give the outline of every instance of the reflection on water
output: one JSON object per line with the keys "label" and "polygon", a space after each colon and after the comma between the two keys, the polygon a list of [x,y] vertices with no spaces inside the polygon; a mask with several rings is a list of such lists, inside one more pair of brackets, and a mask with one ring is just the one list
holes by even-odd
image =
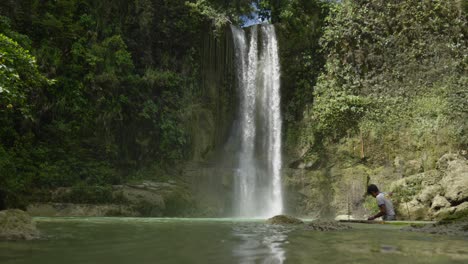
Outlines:
{"label": "reflection on water", "polygon": [[264,264],[281,264],[284,262],[285,258],[285,251],[282,247],[283,243],[287,243],[286,238],[287,240],[287,235],[284,233],[279,233],[270,237],[266,237],[264,238],[264,242],[268,245],[270,249],[271,255],[265,259]]}
{"label": "reflection on water", "polygon": [[255,263],[272,264],[281,264],[285,261],[286,257],[284,246],[287,243],[288,233],[294,229],[290,227],[275,226],[262,224],[257,224],[253,227],[252,224],[245,224],[243,225],[238,225],[233,228],[233,236],[239,240],[239,244],[233,250],[233,256],[239,259],[239,264],[251,264]]}

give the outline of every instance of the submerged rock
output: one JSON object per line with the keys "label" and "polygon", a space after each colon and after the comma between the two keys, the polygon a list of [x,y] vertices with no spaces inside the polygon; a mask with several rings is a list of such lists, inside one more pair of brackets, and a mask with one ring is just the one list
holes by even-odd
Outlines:
{"label": "submerged rock", "polygon": [[282,215],[278,215],[268,219],[267,222],[269,224],[285,225],[290,224],[302,224],[303,222],[303,221],[297,218],[291,217],[293,216]]}
{"label": "submerged rock", "polygon": [[29,240],[37,239],[41,236],[38,230],[37,230],[35,222],[32,219],[27,213],[21,210],[15,209],[10,210],[0,211],[0,240]]}
{"label": "submerged rock", "polygon": [[310,223],[309,223],[306,228],[307,230],[320,231],[337,231],[351,229],[351,226],[350,226],[346,224],[340,223],[336,221],[314,221]]}

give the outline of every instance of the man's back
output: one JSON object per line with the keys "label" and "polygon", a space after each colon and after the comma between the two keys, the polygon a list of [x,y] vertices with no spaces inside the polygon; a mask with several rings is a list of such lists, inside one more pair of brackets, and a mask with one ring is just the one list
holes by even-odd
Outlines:
{"label": "man's back", "polygon": [[383,205],[385,205],[386,210],[386,214],[383,218],[385,219],[383,220],[393,220],[395,216],[395,213],[392,201],[385,196],[385,193],[380,192],[376,197],[377,203],[379,207]]}

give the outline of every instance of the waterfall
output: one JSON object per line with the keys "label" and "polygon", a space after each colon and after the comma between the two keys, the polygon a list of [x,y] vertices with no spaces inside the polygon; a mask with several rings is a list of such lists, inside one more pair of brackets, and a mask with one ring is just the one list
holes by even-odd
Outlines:
{"label": "waterfall", "polygon": [[281,170],[282,165],[281,152],[281,128],[282,124],[280,109],[280,70],[278,54],[278,47],[274,25],[259,25],[250,27],[248,33],[242,29],[231,26],[233,36],[236,56],[235,60],[240,102],[239,113],[239,134],[240,149],[238,153],[238,168],[235,183],[235,215],[242,217],[268,217],[282,213],[283,207],[282,201]]}

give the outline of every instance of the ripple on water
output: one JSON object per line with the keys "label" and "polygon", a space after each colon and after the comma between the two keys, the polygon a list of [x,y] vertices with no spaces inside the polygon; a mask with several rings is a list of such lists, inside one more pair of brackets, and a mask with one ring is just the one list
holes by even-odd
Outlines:
{"label": "ripple on water", "polygon": [[218,263],[228,264],[233,263],[276,263],[375,263],[375,259],[379,259],[379,263],[468,263],[468,240],[465,238],[402,232],[397,228],[377,227],[373,228],[354,226],[352,230],[323,232],[305,230],[304,226],[279,226],[269,225],[257,220],[253,221],[229,219],[160,219],[98,218],[39,219],[38,227],[50,236],[47,240],[27,242],[0,242],[0,264],[55,264],[110,263],[114,264],[135,263],[143,264]]}

